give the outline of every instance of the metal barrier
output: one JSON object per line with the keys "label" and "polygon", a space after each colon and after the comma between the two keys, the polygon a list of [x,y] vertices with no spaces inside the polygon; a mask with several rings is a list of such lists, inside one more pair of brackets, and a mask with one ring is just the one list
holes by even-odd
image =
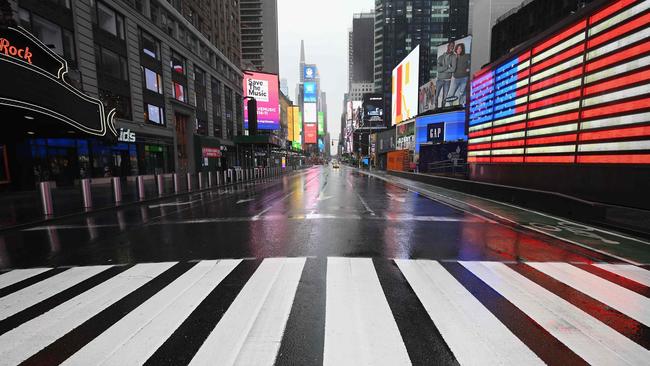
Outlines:
{"label": "metal barrier", "polygon": [[224,170],[223,175],[224,181],[223,179],[223,184],[224,186],[228,184],[228,179],[227,172],[228,171]]}
{"label": "metal barrier", "polygon": [[43,212],[44,215],[49,216],[53,215],[53,202],[51,192],[51,183],[53,183],[49,181],[39,182],[40,197],[41,197]]}
{"label": "metal barrier", "polygon": [[180,180],[178,174],[179,173],[173,173],[174,192],[176,194],[180,193]]}
{"label": "metal barrier", "polygon": [[144,200],[146,195],[144,183],[144,177],[142,176],[137,176],[136,179],[136,183],[138,196],[139,200]]}
{"label": "metal barrier", "polygon": [[187,185],[187,191],[190,192],[191,192],[193,187],[192,186],[192,174],[188,172],[186,175]]}
{"label": "metal barrier", "polygon": [[207,176],[208,180],[207,184],[208,188],[212,188],[213,186],[213,172],[211,171],[209,171]]}
{"label": "metal barrier", "polygon": [[197,174],[198,188],[200,190],[204,189],[203,188],[203,174],[202,172],[198,172]]}
{"label": "metal barrier", "polygon": [[112,185],[114,198],[115,203],[118,204],[122,202],[122,192],[120,178],[118,177],[115,177],[111,178]]}
{"label": "metal barrier", "polygon": [[164,177],[164,175],[160,174],[156,176],[156,177],[158,196],[161,197],[165,194]]}
{"label": "metal barrier", "polygon": [[91,186],[91,182],[89,178],[85,178],[80,181],[81,185],[83,204],[83,208],[88,209],[88,208],[92,208],[92,199]]}

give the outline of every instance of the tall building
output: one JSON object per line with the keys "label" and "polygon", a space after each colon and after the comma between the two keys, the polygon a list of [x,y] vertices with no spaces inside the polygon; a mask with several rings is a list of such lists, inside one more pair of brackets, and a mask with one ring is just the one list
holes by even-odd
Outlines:
{"label": "tall building", "polygon": [[350,84],[355,83],[366,83],[374,81],[374,74],[373,70],[374,64],[374,24],[375,20],[373,11],[366,13],[361,13],[353,15],[352,29],[349,36],[349,67],[348,71]]}
{"label": "tall building", "polygon": [[303,142],[302,140],[303,150],[313,154],[318,154],[322,152],[324,140],[319,140],[319,130],[319,118],[321,121],[321,132],[324,128],[325,121],[324,121],[326,105],[324,98],[325,94],[320,87],[320,76],[317,65],[306,63],[304,41],[301,40],[299,71],[299,82],[296,89],[297,104],[301,107],[303,126]]}
{"label": "tall building", "polygon": [[573,14],[596,0],[569,0],[559,1],[537,0],[527,0],[517,8],[512,9],[500,17],[492,28],[491,37],[491,53],[490,61],[494,61],[508,53],[517,46],[537,35],[545,31],[563,19]]}
{"label": "tall building", "polygon": [[241,38],[242,60],[243,65],[251,65],[257,70],[275,74],[279,73],[278,29],[277,0],[240,0],[241,28]]}
{"label": "tall building", "polygon": [[[416,46],[420,45],[419,76],[419,85],[423,84],[436,76],[436,46],[452,39],[460,38],[468,34],[469,0],[424,0],[413,2],[407,2],[399,0],[375,0],[375,28],[374,79],[375,92],[384,94],[385,102],[384,115],[391,116],[391,83],[392,71]],[[391,124],[390,118],[386,118],[387,125]]]}

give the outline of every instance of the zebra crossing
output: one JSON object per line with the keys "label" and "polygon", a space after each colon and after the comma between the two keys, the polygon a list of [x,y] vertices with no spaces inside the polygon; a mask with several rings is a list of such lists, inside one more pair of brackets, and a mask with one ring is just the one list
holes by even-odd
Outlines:
{"label": "zebra crossing", "polygon": [[233,259],[52,268],[19,269],[0,273],[0,365],[142,365],[260,365],[283,364],[368,365],[447,364],[474,365],[531,365],[542,364],[647,365],[650,358],[650,271],[633,265],[604,263],[582,264],[551,262],[508,263],[484,261],[448,261],[335,257],[323,258]]}

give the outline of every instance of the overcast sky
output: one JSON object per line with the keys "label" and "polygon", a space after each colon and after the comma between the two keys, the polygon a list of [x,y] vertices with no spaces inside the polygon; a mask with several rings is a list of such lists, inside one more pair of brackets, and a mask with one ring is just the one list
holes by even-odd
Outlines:
{"label": "overcast sky", "polygon": [[366,12],[374,9],[374,0],[277,0],[278,5],[280,77],[288,80],[289,98],[296,103],[295,94],[296,84],[299,80],[300,40],[305,40],[305,49],[306,63],[312,63],[318,66],[321,79],[321,89],[326,92],[327,96],[328,131],[332,139],[338,139],[343,94],[347,92],[348,42],[348,32],[352,25],[353,13]]}

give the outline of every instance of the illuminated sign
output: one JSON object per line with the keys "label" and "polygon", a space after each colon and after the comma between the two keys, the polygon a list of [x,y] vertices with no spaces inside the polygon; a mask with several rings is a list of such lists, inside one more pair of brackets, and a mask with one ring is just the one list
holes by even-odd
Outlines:
{"label": "illuminated sign", "polygon": [[392,71],[392,98],[391,109],[392,125],[398,124],[417,115],[418,111],[419,55],[420,55],[419,44],[415,49],[404,58]]}
{"label": "illuminated sign", "polygon": [[469,118],[469,132],[468,161],[472,163],[532,163],[583,164],[603,163],[620,164],[650,164],[650,115],[647,111],[650,101],[650,72],[647,67],[650,59],[650,17],[648,13],[650,1],[618,0],[596,10],[525,49],[514,52],[506,61],[491,65],[476,73],[472,82]]}
{"label": "illuminated sign", "polygon": [[324,113],[319,111],[317,116],[318,122],[318,135],[320,136],[324,135]]}
{"label": "illuminated sign", "polygon": [[303,111],[303,119],[304,123],[317,123],[317,107],[316,103],[304,103],[303,106],[304,110]]}
{"label": "illuminated sign", "polygon": [[317,142],[317,125],[313,123],[305,123],[304,126],[305,136],[304,143],[307,144],[316,144]]}
{"label": "illuminated sign", "polygon": [[314,82],[305,82],[303,85],[303,92],[304,102],[317,102],[317,84]]}
{"label": "illuminated sign", "polygon": [[[279,89],[278,75],[272,74],[248,71],[244,71],[243,85],[244,97],[251,97],[256,99],[257,103],[257,109],[258,129],[263,130],[280,130]],[[248,103],[244,103],[244,129],[248,129]]]}
{"label": "illuminated sign", "polygon": [[221,151],[219,148],[207,147],[203,147],[202,150],[202,157],[207,158],[220,158],[222,155]]}
{"label": "illuminated sign", "polygon": [[292,141],[297,143],[299,144],[301,143],[302,121],[300,109],[298,106],[292,106],[289,108],[293,110],[292,114],[293,132],[293,137]]}
{"label": "illuminated sign", "polygon": [[304,73],[303,74],[304,79],[307,80],[314,79],[316,76],[317,75],[316,66],[312,65],[306,65],[303,70]]}
{"label": "illuminated sign", "polygon": [[136,140],[136,134],[129,129],[126,129],[120,128],[118,139],[119,142],[135,142]]}
{"label": "illuminated sign", "polygon": [[113,122],[115,110],[106,111],[101,101],[84,94],[66,81],[68,66],[65,60],[40,41],[33,35],[20,27],[0,28],[0,74],[2,78],[0,85],[0,106],[16,109],[45,117],[45,120],[56,120],[83,132],[97,136],[105,136],[109,133],[114,136],[118,135]]}
{"label": "illuminated sign", "polygon": [[445,126],[444,122],[440,122],[436,123],[431,123],[427,125],[427,142],[436,143],[442,143],[444,140],[444,134]]}
{"label": "illuminated sign", "polygon": [[384,100],[382,94],[364,94],[362,105],[363,117],[363,123],[364,127],[384,127],[384,118],[383,114],[384,106]]}
{"label": "illuminated sign", "polygon": [[293,106],[288,106],[287,109],[287,140],[292,141],[294,140],[294,120],[293,113],[294,115],[294,110]]}

